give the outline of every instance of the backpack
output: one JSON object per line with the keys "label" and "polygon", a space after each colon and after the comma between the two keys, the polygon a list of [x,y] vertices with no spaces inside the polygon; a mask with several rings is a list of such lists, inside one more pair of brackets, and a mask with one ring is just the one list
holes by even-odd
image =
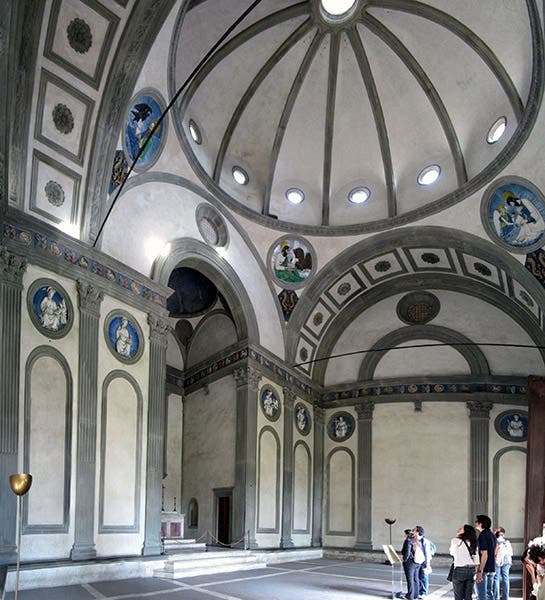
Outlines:
{"label": "backpack", "polygon": [[510,551],[509,544],[505,541],[498,541],[496,550],[495,555],[495,564],[500,567],[512,564],[512,551]]}

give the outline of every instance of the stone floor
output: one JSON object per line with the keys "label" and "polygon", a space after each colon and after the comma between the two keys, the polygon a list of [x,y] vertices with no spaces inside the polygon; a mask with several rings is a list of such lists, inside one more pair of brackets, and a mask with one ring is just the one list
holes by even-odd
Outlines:
{"label": "stone floor", "polygon": [[[174,580],[151,578],[130,579],[73,585],[64,587],[23,590],[17,595],[20,600],[211,600],[364,600],[368,598],[393,598],[400,589],[400,576],[399,565],[392,571],[390,565],[343,561],[323,558],[296,562],[283,563],[261,569],[203,576]],[[430,600],[448,599],[453,598],[451,584],[446,581],[447,568],[436,568],[430,576]],[[510,600],[516,600],[520,595],[520,575],[514,574],[513,591]],[[15,594],[7,593],[4,600],[13,600]]]}

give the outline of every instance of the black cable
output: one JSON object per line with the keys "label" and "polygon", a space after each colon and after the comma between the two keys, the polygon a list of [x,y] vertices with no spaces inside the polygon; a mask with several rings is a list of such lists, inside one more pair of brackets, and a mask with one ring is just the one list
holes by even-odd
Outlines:
{"label": "black cable", "polygon": [[154,126],[148,134],[140,148],[119,188],[102,222],[92,246],[95,247],[101,235],[105,225],[124,187],[124,186],[146,146],[148,142],[160,126],[166,115],[178,99],[182,92],[215,51],[228,36],[262,0],[255,0],[236,20],[224,33],[201,60],[184,82],[173,97],[168,105],[159,118]]}
{"label": "black cable", "polygon": [[538,345],[520,344],[498,343],[453,342],[451,343],[430,343],[376,348],[355,351],[333,355],[299,363],[292,365],[293,368],[324,361],[358,354],[396,350],[402,350],[415,348],[438,347],[475,346],[479,347],[486,346],[504,347],[515,348],[523,348],[545,350],[545,346]]}

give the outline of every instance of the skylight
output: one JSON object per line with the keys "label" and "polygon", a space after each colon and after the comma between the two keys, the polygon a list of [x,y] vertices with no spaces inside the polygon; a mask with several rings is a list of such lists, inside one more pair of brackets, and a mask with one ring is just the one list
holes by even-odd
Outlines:
{"label": "skylight", "polygon": [[500,116],[494,123],[489,130],[487,136],[487,142],[490,144],[496,143],[500,139],[504,133],[506,129],[507,124],[507,120],[505,116]]}
{"label": "skylight", "polygon": [[368,188],[360,186],[352,189],[348,195],[348,199],[351,203],[356,204],[361,204],[367,201],[371,194],[370,190]]}
{"label": "skylight", "polygon": [[352,9],[355,4],[356,4],[357,0],[321,0],[321,4],[324,11],[330,15],[337,17],[345,15]]}
{"label": "skylight", "polygon": [[297,188],[291,188],[286,191],[286,197],[289,202],[295,205],[299,204],[303,202],[305,197],[303,191]]}
{"label": "skylight", "polygon": [[437,165],[429,165],[422,170],[418,176],[417,180],[419,184],[427,186],[433,184],[439,177],[441,172],[441,168]]}
{"label": "skylight", "polygon": [[232,170],[232,174],[235,181],[237,183],[241,185],[245,185],[249,182],[249,177],[245,170],[238,166],[234,166]]}
{"label": "skylight", "polygon": [[202,142],[202,138],[200,130],[198,126],[193,119],[190,119],[188,125],[190,134],[195,143],[200,145]]}

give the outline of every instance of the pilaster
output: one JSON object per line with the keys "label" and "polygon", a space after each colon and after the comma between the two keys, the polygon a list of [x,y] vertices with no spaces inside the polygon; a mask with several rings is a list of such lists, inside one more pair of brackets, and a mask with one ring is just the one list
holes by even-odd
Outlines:
{"label": "pilaster", "polygon": [[289,548],[294,546],[292,538],[293,507],[293,414],[296,394],[289,388],[285,387],[283,390],[284,394],[284,404],[283,453],[283,477],[282,500],[282,524],[280,544],[282,548]]}
{"label": "pilaster", "polygon": [[17,498],[12,492],[7,482],[10,474],[18,472],[18,441],[19,421],[18,417],[19,401],[19,376],[21,325],[21,302],[22,280],[27,264],[23,258],[11,253],[4,247],[0,247],[0,429],[0,482],[0,506],[2,507],[0,521],[0,564],[14,563],[16,559],[16,536]]}
{"label": "pilaster", "polygon": [[143,556],[158,555],[162,553],[161,532],[161,525],[164,434],[165,420],[165,393],[167,336],[170,328],[167,322],[153,314],[148,314],[148,321],[150,329],[148,408],[147,454],[146,477],[145,523],[145,536],[142,551]]}
{"label": "pilaster", "polygon": [[236,424],[235,463],[234,513],[233,536],[235,542],[232,547],[243,547],[256,548],[258,545],[255,538],[256,522],[256,478],[257,424],[257,395],[259,383],[262,376],[260,372],[252,367],[247,366],[235,370],[233,374],[236,382]]}
{"label": "pilaster", "polygon": [[313,473],[313,510],[312,539],[311,543],[313,547],[322,547],[322,525],[323,503],[323,474],[324,452],[324,436],[325,410],[315,406],[313,411],[314,431]]}
{"label": "pilaster", "polygon": [[488,514],[489,465],[489,431],[490,411],[493,404],[489,402],[473,401],[467,403],[470,420],[470,481],[469,522],[473,522],[476,514]]}
{"label": "pilaster", "polygon": [[89,283],[78,280],[77,285],[79,314],[80,318],[78,372],[78,420],[75,510],[74,541],[70,555],[73,561],[90,559],[96,557],[94,532],[96,460],[97,408],[98,386],[98,345],[100,306],[103,299],[103,291]]}
{"label": "pilaster", "polygon": [[366,399],[364,402],[355,406],[358,424],[357,426],[358,444],[357,471],[357,537],[355,545],[355,549],[369,550],[373,549],[372,538],[372,423],[374,408],[374,402]]}

